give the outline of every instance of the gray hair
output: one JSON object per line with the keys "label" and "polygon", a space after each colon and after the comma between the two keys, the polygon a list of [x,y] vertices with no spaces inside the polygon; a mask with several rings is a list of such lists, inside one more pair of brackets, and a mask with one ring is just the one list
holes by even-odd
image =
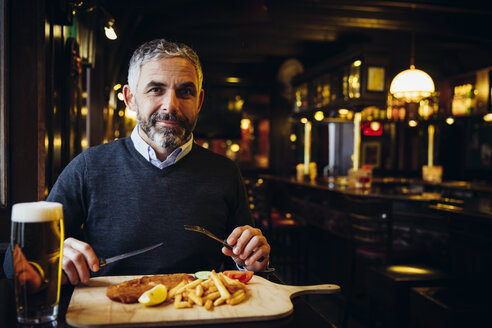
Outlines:
{"label": "gray hair", "polygon": [[198,83],[198,91],[201,89],[203,81],[203,73],[198,56],[194,50],[185,44],[170,42],[163,39],[157,39],[145,43],[135,50],[130,60],[128,74],[128,82],[130,89],[133,94],[136,94],[137,88],[137,84],[140,74],[141,66],[150,61],[157,60],[164,58],[181,57],[190,61],[194,67],[197,75]]}

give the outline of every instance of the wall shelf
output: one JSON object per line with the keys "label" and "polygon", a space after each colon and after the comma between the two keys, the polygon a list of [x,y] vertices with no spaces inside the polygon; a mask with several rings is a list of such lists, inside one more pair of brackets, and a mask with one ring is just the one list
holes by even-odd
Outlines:
{"label": "wall shelf", "polygon": [[294,89],[293,100],[294,105],[293,112],[294,117],[303,117],[310,116],[317,111],[323,111],[328,116],[334,111],[344,108],[357,112],[369,106],[377,106],[385,109],[389,85],[388,76],[388,54],[378,48],[370,47],[360,47],[355,50],[348,51],[341,55],[326,61],[295,77],[292,84]]}

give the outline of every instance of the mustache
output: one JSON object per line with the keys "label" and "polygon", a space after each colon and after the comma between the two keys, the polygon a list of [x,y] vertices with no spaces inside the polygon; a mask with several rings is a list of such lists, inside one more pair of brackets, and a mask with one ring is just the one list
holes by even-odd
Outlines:
{"label": "mustache", "polygon": [[185,117],[179,116],[175,113],[160,113],[154,112],[156,113],[151,114],[150,119],[152,126],[154,126],[158,120],[175,121],[181,123],[181,125],[185,124],[187,121]]}

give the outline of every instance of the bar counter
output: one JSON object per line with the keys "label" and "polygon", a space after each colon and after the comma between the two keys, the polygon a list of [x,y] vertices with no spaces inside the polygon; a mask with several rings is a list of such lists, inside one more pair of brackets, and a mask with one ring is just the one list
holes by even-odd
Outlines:
{"label": "bar counter", "polygon": [[408,203],[405,207],[412,206],[411,203],[417,203],[420,208],[426,210],[433,210],[443,215],[452,214],[492,224],[492,186],[481,183],[475,183],[459,181],[451,181],[434,184],[415,179],[393,178],[373,178],[371,189],[365,190],[350,189],[347,184],[346,178],[327,180],[329,179],[317,179],[313,181],[300,181],[293,177],[282,177],[264,174],[259,177],[267,181],[303,188],[309,193],[309,190],[324,192],[328,192],[326,196],[332,195],[332,197],[347,195],[384,199],[394,201],[397,207],[401,208],[401,204]]}
{"label": "bar counter", "polygon": [[492,237],[492,189],[486,185],[446,182],[439,184],[425,184],[418,180],[374,179],[370,189],[363,191],[351,189],[342,181],[317,180],[313,182],[309,181],[298,181],[294,178],[282,177],[270,175],[261,175],[269,210],[273,208],[284,213],[289,212],[305,221],[311,238],[307,241],[312,249],[318,250],[323,249],[326,261],[337,265],[327,265],[320,274],[326,276],[329,281],[335,281],[343,286],[344,272],[339,273],[337,268],[344,266],[345,258],[338,255],[351,246],[351,228],[347,213],[351,210],[346,196],[355,196],[387,200],[390,204],[393,248],[398,250],[399,254],[408,254],[399,261],[423,264],[440,269],[450,274],[454,281],[462,284],[492,287],[488,274],[492,269]]}

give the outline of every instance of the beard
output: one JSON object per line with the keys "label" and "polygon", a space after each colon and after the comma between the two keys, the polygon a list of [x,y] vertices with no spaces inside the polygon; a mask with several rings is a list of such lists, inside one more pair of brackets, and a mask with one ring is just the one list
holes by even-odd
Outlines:
{"label": "beard", "polygon": [[[147,119],[143,118],[137,106],[136,110],[137,114],[137,123],[145,134],[158,146],[164,148],[174,150],[186,142],[196,126],[197,117],[192,121],[188,120],[187,118],[177,114],[176,112],[166,113],[161,113],[155,112]],[[162,120],[178,122],[178,126],[173,127],[161,126],[157,127],[155,123],[159,120]]]}

